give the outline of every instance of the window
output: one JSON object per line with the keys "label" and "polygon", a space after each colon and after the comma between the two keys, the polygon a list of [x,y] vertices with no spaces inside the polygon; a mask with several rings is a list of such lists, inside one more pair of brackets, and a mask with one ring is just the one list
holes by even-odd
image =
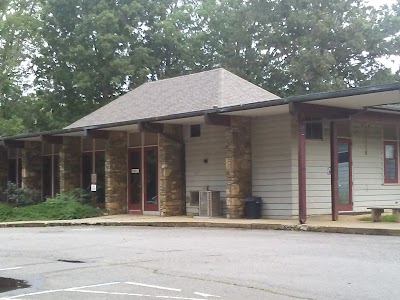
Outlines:
{"label": "window", "polygon": [[190,137],[200,137],[201,135],[201,128],[200,124],[195,124],[197,125],[191,125],[190,128]]}
{"label": "window", "polygon": [[398,181],[398,157],[397,142],[390,142],[386,141],[388,142],[384,142],[384,182],[387,183],[397,183]]}
{"label": "window", "polygon": [[322,122],[312,122],[310,123],[306,123],[306,139],[322,140],[323,138],[323,133]]}
{"label": "window", "polygon": [[190,191],[189,205],[192,206],[199,206],[199,191]]}

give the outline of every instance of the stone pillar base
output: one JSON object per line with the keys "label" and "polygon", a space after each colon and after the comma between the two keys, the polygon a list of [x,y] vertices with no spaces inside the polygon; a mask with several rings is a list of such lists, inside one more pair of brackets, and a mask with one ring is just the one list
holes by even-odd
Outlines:
{"label": "stone pillar base", "polygon": [[111,131],[108,139],[106,143],[105,158],[105,207],[109,214],[127,214],[127,170],[128,160],[127,137],[127,132],[117,132]]}
{"label": "stone pillar base", "polygon": [[244,206],[243,199],[251,195],[252,191],[252,179],[251,156],[251,119],[243,117],[231,116],[231,123],[226,132],[226,165],[227,187],[226,194],[227,214],[227,218],[242,218],[244,215]]}
{"label": "stone pillar base", "polygon": [[63,144],[60,151],[59,166],[60,170],[60,193],[64,193],[81,187],[81,137],[63,137]]}
{"label": "stone pillar base", "polygon": [[234,219],[243,218],[244,216],[244,203],[242,199],[243,198],[228,198],[226,199],[227,207],[227,218]]}
{"label": "stone pillar base", "polygon": [[178,125],[164,125],[164,132],[167,136],[160,134],[159,143],[160,184],[160,216],[175,216],[184,215],[186,210],[186,201],[184,195],[185,188],[184,183],[184,145],[180,142],[182,139],[182,127]]}

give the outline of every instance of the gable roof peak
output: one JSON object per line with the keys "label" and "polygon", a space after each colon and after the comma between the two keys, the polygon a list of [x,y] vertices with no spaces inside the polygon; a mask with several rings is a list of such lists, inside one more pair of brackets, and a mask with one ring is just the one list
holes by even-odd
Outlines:
{"label": "gable roof peak", "polygon": [[140,120],[143,119],[195,112],[207,111],[216,107],[218,108],[271,100],[279,98],[279,97],[261,88],[222,68],[217,68],[211,70],[170,78],[148,82],[125,94],[115,100],[68,126],[67,128],[72,128],[115,123],[126,121]]}

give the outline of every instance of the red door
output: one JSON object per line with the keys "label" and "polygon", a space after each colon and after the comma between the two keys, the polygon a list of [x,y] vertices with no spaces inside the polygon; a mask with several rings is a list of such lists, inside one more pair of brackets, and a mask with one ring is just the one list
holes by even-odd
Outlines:
{"label": "red door", "polygon": [[158,147],[145,147],[144,150],[144,211],[159,211],[158,198]]}
{"label": "red door", "polygon": [[128,191],[128,209],[129,213],[142,213],[142,171],[141,148],[135,149],[130,149],[128,153],[129,159],[128,178],[129,182]]}
{"label": "red door", "polygon": [[353,211],[352,194],[352,152],[351,139],[338,139],[338,192],[339,190],[338,209],[340,211]]}

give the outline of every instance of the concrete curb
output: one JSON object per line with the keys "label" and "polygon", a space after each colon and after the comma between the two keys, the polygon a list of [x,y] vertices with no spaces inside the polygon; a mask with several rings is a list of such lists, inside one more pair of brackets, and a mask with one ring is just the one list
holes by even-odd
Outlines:
{"label": "concrete curb", "polygon": [[138,222],[132,221],[75,221],[62,221],[22,222],[0,223],[0,228],[40,227],[85,226],[118,226],[163,227],[191,227],[214,228],[249,229],[247,230],[274,230],[297,231],[332,233],[352,234],[373,235],[400,236],[400,229],[371,228],[359,227],[347,227],[321,226],[305,224],[274,224],[252,223],[241,223],[219,222],[205,222],[201,221],[191,222],[179,222],[157,221],[159,222],[143,221]]}

